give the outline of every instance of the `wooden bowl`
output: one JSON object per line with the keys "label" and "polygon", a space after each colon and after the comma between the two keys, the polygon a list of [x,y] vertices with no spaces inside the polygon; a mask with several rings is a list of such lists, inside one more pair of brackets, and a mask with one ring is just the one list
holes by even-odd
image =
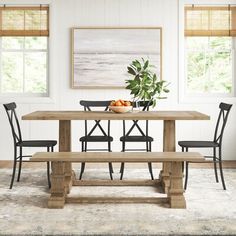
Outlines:
{"label": "wooden bowl", "polygon": [[123,113],[130,112],[132,110],[132,106],[109,106],[109,109],[114,112],[117,113]]}

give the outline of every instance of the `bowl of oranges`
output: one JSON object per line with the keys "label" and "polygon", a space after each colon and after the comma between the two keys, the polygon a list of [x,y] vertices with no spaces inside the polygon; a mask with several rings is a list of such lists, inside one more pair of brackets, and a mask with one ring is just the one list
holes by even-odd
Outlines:
{"label": "bowl of oranges", "polygon": [[117,113],[123,113],[130,112],[132,110],[132,106],[130,101],[127,101],[120,99],[118,100],[111,101],[110,106],[109,104],[109,109],[114,112]]}

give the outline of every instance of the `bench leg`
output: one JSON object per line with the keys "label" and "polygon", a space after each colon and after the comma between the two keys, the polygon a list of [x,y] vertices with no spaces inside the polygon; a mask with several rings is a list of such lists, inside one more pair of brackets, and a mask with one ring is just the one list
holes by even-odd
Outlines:
{"label": "bench leg", "polygon": [[182,163],[180,162],[173,162],[171,163],[170,182],[170,187],[168,192],[168,196],[171,208],[186,208],[186,203],[185,198],[183,194],[184,193],[183,186],[183,180],[182,167]]}
{"label": "bench leg", "polygon": [[67,163],[69,162],[65,163],[65,182],[66,192],[69,194],[72,187],[74,178],[75,178],[75,174],[73,170],[72,169],[72,163]]}
{"label": "bench leg", "polygon": [[52,162],[52,166],[51,183],[51,196],[49,197],[48,204],[48,208],[63,208],[65,203],[66,192],[65,185],[65,163],[61,162]]}
{"label": "bench leg", "polygon": [[[166,152],[174,152],[176,151],[175,142],[175,120],[164,120],[163,133],[163,151]],[[170,185],[170,173],[171,167],[170,163],[166,162],[164,163],[163,163],[161,172],[160,173],[160,178],[161,180],[164,193],[167,193]]]}

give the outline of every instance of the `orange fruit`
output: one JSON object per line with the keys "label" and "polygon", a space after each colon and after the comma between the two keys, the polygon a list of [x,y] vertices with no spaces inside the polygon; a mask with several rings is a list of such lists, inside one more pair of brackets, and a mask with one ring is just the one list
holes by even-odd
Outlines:
{"label": "orange fruit", "polygon": [[125,106],[130,106],[130,102],[129,101],[125,101],[125,105],[124,103]]}
{"label": "orange fruit", "polygon": [[120,101],[116,101],[115,106],[122,106],[122,103]]}

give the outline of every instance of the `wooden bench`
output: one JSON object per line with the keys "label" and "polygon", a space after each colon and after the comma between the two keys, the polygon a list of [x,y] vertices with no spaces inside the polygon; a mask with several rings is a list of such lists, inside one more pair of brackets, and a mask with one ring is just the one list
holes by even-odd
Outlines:
{"label": "wooden bench", "polygon": [[[169,203],[171,208],[186,208],[186,202],[183,194],[184,192],[183,185],[182,162],[191,161],[204,160],[204,158],[201,154],[194,152],[147,152],[149,153],[134,152],[130,153],[126,152],[38,152],[31,157],[31,161],[48,161],[52,162],[51,185],[51,195],[48,201],[48,208],[63,208],[65,203],[97,203],[101,202],[104,203],[111,202],[134,203]],[[80,186],[80,185],[87,186],[97,186],[101,185],[110,186],[129,186],[127,185],[135,186],[148,186],[152,185],[157,186],[163,185],[161,180],[144,180],[140,181],[134,180],[95,180],[91,181],[80,180],[76,180],[74,173],[69,173],[66,168],[66,163],[74,163],[76,162],[85,162],[96,163],[109,162],[144,163],[148,162],[157,163],[169,163],[171,171],[169,174],[170,180],[167,196],[163,197],[121,197],[117,198],[99,197],[91,198],[93,197],[68,197],[69,189],[70,189],[69,185]]]}

